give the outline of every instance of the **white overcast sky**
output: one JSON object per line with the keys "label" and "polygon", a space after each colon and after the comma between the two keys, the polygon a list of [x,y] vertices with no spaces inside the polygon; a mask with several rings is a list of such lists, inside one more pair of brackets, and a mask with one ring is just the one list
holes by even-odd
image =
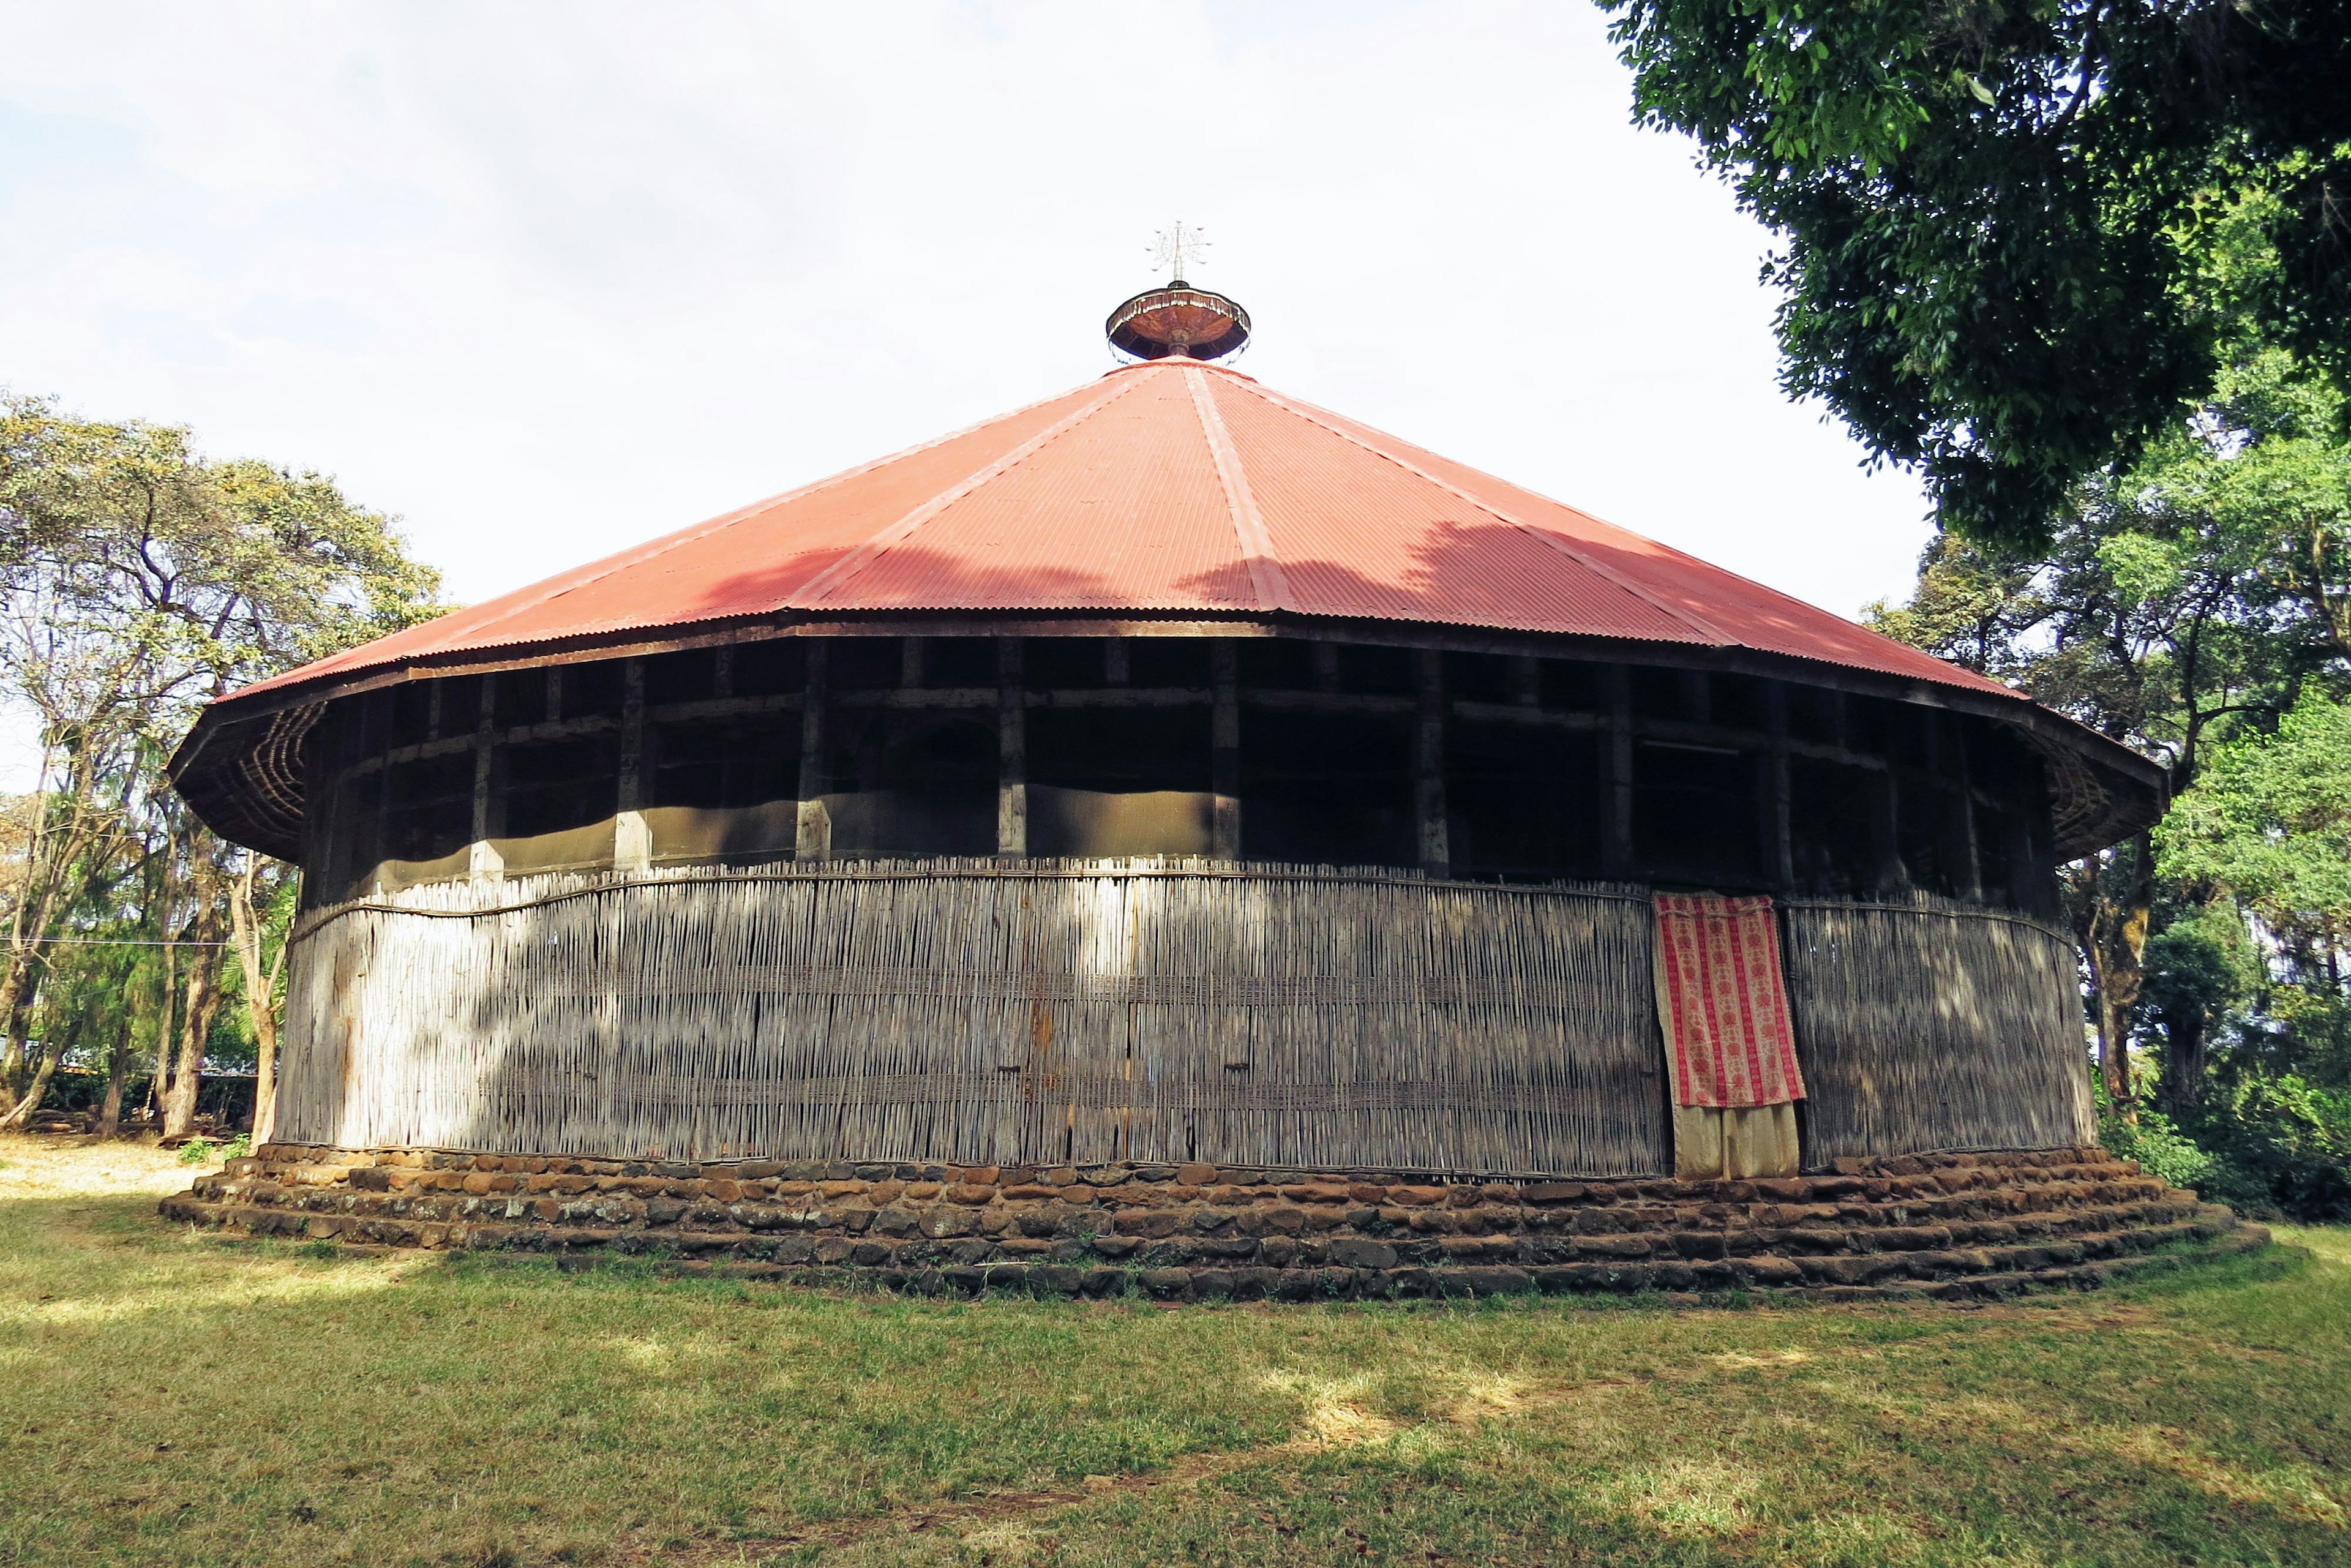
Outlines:
{"label": "white overcast sky", "polygon": [[1214,246],[1196,277],[1249,308],[1259,339],[1240,368],[1263,380],[1844,612],[1907,586],[1927,530],[1918,486],[1900,472],[1866,473],[1844,430],[1778,392],[1760,231],[1677,138],[1631,127],[1628,82],[1593,7],[1571,3],[1025,4],[143,4],[0,0],[0,384],[87,415],[189,424],[207,452],[322,470],[402,527],[466,601],[1088,380],[1109,367],[1101,319],[1149,279],[1146,246],[1173,217],[1205,225]]}

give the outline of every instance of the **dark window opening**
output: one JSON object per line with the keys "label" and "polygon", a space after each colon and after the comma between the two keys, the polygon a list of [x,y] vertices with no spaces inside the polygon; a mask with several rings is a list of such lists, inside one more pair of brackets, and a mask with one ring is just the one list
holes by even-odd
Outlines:
{"label": "dark window opening", "polygon": [[473,839],[475,761],[472,750],[398,764],[386,770],[383,822],[384,856],[390,859],[415,862],[437,860],[466,846]]}
{"label": "dark window opening", "polygon": [[1933,710],[1905,703],[1875,698],[1851,697],[1846,704],[1850,748],[1864,755],[1882,758],[1898,766],[1928,767],[1932,745],[1930,727],[1936,716]]}
{"label": "dark window opening", "polygon": [[998,684],[997,644],[995,639],[969,637],[925,638],[923,666],[924,685],[932,689],[946,689],[992,687]]}
{"label": "dark window opening", "polygon": [[1238,675],[1241,685],[1268,690],[1312,690],[1318,687],[1312,643],[1280,638],[1238,639]]}
{"label": "dark window opening", "polygon": [[1788,731],[1795,738],[1821,745],[1835,745],[1841,741],[1839,716],[1842,694],[1827,689],[1800,685],[1786,686]]}
{"label": "dark window opening", "polygon": [[381,824],[382,774],[372,772],[319,785],[314,797],[319,809],[306,812],[303,897],[306,906],[317,906],[350,897],[376,862]]}
{"label": "dark window opening", "polygon": [[1446,695],[1458,699],[1492,703],[1513,702],[1519,695],[1520,685],[1515,660],[1501,654],[1450,652],[1442,654],[1442,677]]}
{"label": "dark window opening", "polygon": [[1210,651],[1207,639],[1190,637],[1145,637],[1128,640],[1129,684],[1138,688],[1204,688],[1211,683]]}
{"label": "dark window opening", "polygon": [[778,717],[665,723],[652,727],[649,733],[650,805],[710,809],[747,807],[797,798],[799,728],[796,715]]}
{"label": "dark window opening", "polygon": [[716,689],[716,650],[705,648],[678,651],[649,657],[644,662],[644,699],[649,706],[701,701],[714,696]]}
{"label": "dark window opening", "polygon": [[827,678],[832,688],[843,690],[872,690],[894,688],[900,685],[904,654],[900,639],[878,637],[841,637],[829,640]]}
{"label": "dark window opening", "polygon": [[1026,688],[1036,691],[1099,689],[1106,685],[1106,640],[1098,638],[1044,637],[1027,639],[1023,648],[1023,677]]}
{"label": "dark window opening", "polygon": [[524,727],[542,723],[547,719],[548,674],[543,668],[503,672],[496,676],[495,721],[500,727]]}
{"label": "dark window opening", "polygon": [[502,756],[505,778],[503,836],[520,838],[584,827],[611,818],[618,811],[618,737],[603,734],[565,740],[538,742],[505,747]]}
{"label": "dark window opening", "polygon": [[1761,794],[1756,757],[1738,750],[1645,742],[1635,747],[1634,832],[1635,858],[1660,880],[1689,883],[1756,883],[1760,873]]}
{"label": "dark window opening", "polygon": [[1332,864],[1413,864],[1418,862],[1413,775],[1413,725],[1405,716],[1283,713],[1245,721],[1242,738],[1244,853],[1252,858]]}
{"label": "dark window opening", "polygon": [[433,697],[429,682],[409,680],[392,688],[389,746],[395,748],[420,744],[431,738]]}
{"label": "dark window opening", "polygon": [[1211,789],[1211,716],[1205,706],[1180,708],[1111,709],[1039,709],[1028,715],[1026,737],[1028,779],[1033,784],[1109,792],[1206,791]]}
{"label": "dark window opening", "polygon": [[1762,733],[1770,729],[1770,703],[1768,684],[1760,678],[1738,674],[1716,674],[1708,678],[1710,721],[1726,727]]}
{"label": "dark window opening", "polygon": [[436,735],[443,739],[470,735],[478,727],[483,681],[479,676],[448,678],[437,683],[441,689],[440,710]]}
{"label": "dark window opening", "polygon": [[590,716],[618,716],[622,708],[624,685],[622,665],[617,660],[566,665],[559,668],[561,694],[560,718],[569,720]]}
{"label": "dark window opening", "polygon": [[1793,870],[1799,887],[1815,896],[1852,896],[1875,890],[1878,873],[1871,825],[1876,810],[1873,796],[1884,787],[1883,779],[1864,768],[1798,757],[1790,760],[1790,821]]}
{"label": "dark window opening", "polygon": [[832,797],[835,856],[976,856],[994,853],[997,841],[997,803],[1000,743],[995,724],[975,718],[889,710],[833,710],[834,743],[829,749],[825,793]]}
{"label": "dark window opening", "polygon": [[1967,832],[1962,803],[1954,791],[1919,779],[1899,779],[1896,792],[1896,849],[1913,885],[1943,895],[1958,895],[1972,866],[1967,853]]}
{"label": "dark window opening", "polygon": [[1447,792],[1449,852],[1455,875],[1514,880],[1594,876],[1599,873],[1601,848],[1598,741],[1593,736],[1509,724],[1456,724],[1447,729]]}
{"label": "dark window opening", "polygon": [[1540,699],[1543,706],[1558,711],[1596,713],[1607,706],[1601,666],[1583,660],[1542,660],[1539,679]]}
{"label": "dark window opening", "polygon": [[1409,695],[1416,689],[1415,652],[1409,648],[1343,644],[1338,648],[1340,687],[1345,693],[1366,695]]}
{"label": "dark window opening", "polygon": [[313,789],[324,789],[324,776],[350,766],[364,757],[364,720],[368,696],[332,703],[305,740],[305,768]]}
{"label": "dark window opening", "polygon": [[805,691],[807,680],[806,639],[783,638],[736,644],[733,654],[731,685],[736,696],[765,696],[796,695]]}
{"label": "dark window opening", "polygon": [[1635,717],[1679,721],[1703,720],[1703,675],[1692,680],[1693,672],[1636,665],[1629,671],[1631,705]]}

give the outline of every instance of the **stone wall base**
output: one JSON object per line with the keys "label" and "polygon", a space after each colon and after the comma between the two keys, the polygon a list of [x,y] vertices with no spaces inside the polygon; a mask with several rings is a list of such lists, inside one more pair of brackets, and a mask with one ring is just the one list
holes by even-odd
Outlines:
{"label": "stone wall base", "polygon": [[1833,1175],[1732,1181],[1441,1181],[1372,1172],[1297,1172],[1140,1164],[1021,1169],[846,1162],[691,1164],[269,1145],[161,1204],[166,1218],[233,1230],[363,1246],[643,1257],[684,1271],[966,1295],[992,1291],[1185,1301],[1223,1298],[1306,1301],[1581,1292],[1757,1292],[1856,1300],[1905,1295],[1983,1300],[2045,1287],[2084,1288],[2170,1263],[2183,1244],[2201,1252],[2252,1251],[2269,1235],[2096,1149],[1914,1155],[1840,1163]]}

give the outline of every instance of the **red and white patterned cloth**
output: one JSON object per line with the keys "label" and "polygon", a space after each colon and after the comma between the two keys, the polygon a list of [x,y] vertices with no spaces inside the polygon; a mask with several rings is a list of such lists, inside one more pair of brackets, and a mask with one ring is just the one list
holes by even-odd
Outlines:
{"label": "red and white patterned cloth", "polygon": [[1656,976],[1661,1016],[1678,1105],[1742,1109],[1789,1103],[1805,1097],[1795,1052],[1772,904],[1770,898],[1658,894],[1655,897],[1657,939]]}

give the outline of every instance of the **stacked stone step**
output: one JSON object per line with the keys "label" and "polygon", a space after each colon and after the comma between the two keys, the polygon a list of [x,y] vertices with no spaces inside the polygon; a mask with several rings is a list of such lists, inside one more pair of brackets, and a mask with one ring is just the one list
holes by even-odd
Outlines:
{"label": "stacked stone step", "polygon": [[2100,1283],[2157,1249],[2182,1242],[2265,1244],[2266,1235],[2096,1149],[1926,1155],[1842,1163],[1831,1173],[1777,1180],[1717,1182],[1444,1179],[1395,1173],[1280,1171],[1141,1164],[1021,1169],[885,1163],[750,1161],[705,1164],[267,1145],[162,1204],[168,1218],[251,1232],[379,1246],[636,1254],[758,1277],[851,1280],[931,1292],[1007,1289],[1179,1300],[1218,1297],[1304,1299],[1581,1291],[1800,1291],[1814,1295],[2001,1295],[2034,1285]]}

